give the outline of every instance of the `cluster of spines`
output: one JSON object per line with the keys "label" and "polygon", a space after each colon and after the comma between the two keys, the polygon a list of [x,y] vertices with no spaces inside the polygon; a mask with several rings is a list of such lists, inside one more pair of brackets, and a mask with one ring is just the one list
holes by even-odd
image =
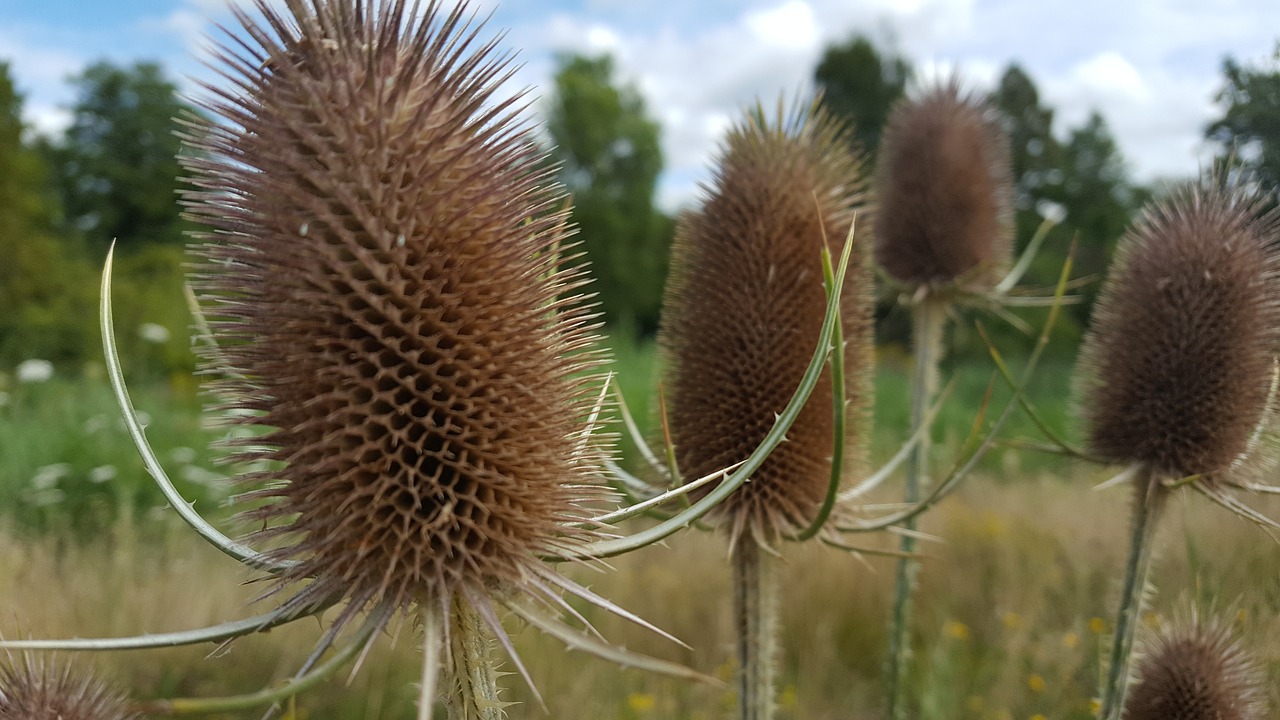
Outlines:
{"label": "cluster of spines", "polygon": [[416,2],[292,2],[287,16],[260,0],[261,23],[241,11],[237,17],[256,46],[227,44],[218,56],[232,90],[211,89],[207,119],[193,120],[185,162],[193,189],[184,196],[189,215],[204,226],[195,280],[222,346],[208,368],[231,377],[218,388],[241,422],[272,428],[240,446],[238,461],[276,461],[277,468],[245,478],[266,487],[248,497],[261,503],[248,516],[269,526],[258,538],[283,538],[273,556],[299,561],[279,582],[314,579],[291,603],[336,596],[350,599],[352,611],[376,603],[448,602],[453,593],[484,594],[501,587],[528,588],[540,553],[559,553],[591,537],[579,524],[603,492],[594,482],[603,451],[585,429],[597,391],[590,371],[599,364],[593,317],[580,300],[586,276],[559,263],[567,235],[562,192],[550,181],[544,156],[510,100],[495,99],[494,90],[506,76],[506,59],[479,42],[462,5],[446,15],[436,2],[415,18]]}
{"label": "cluster of spines", "polygon": [[892,110],[882,136],[876,176],[879,207],[875,229],[876,261],[892,279],[909,287],[958,287],[979,292],[990,290],[1000,279],[1011,254],[1013,228],[1013,182],[1009,143],[994,109],[980,95],[964,92],[954,78],[914,97],[901,99]]}
{"label": "cluster of spines", "polygon": [[852,464],[861,458],[866,410],[871,392],[868,382],[872,336],[869,251],[870,201],[859,156],[838,124],[815,105],[770,119],[758,107],[729,132],[700,209],[685,214],[678,225],[659,341],[667,359],[670,424],[677,463],[685,478],[700,477],[745,459],[764,437],[795,390],[818,341],[826,303],[821,256],[824,241],[837,257],[856,218],[852,241],[857,244],[841,295],[846,375],[847,438],[834,438],[830,374],[824,376],[786,438],[748,482],[715,510],[736,537],[747,531],[766,541],[811,522],[830,484],[833,443],[847,441]]}

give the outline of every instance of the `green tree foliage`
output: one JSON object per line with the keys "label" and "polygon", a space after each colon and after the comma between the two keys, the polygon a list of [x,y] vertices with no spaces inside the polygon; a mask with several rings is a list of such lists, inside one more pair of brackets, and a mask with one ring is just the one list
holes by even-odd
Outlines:
{"label": "green tree foliage", "polygon": [[[1072,242],[1076,243],[1075,269],[1077,276],[1102,276],[1116,244],[1133,215],[1149,195],[1130,181],[1125,163],[1103,117],[1095,111],[1082,126],[1069,130],[1064,142],[1053,134],[1054,110],[1041,104],[1038,88],[1024,70],[1015,64],[1008,66],[991,98],[994,105],[1004,114],[1014,168],[1017,248],[1023,249],[1048,214],[1059,211],[1063,216],[1046,242],[1028,278],[1033,284],[1050,285],[1054,282]],[[1095,283],[1080,289],[1083,301],[1071,312],[1079,327],[1087,323],[1099,286]]]}
{"label": "green tree foliage", "polygon": [[853,137],[872,158],[877,149],[882,128],[895,101],[904,95],[906,86],[912,75],[912,67],[907,59],[888,52],[882,52],[865,36],[855,35],[843,43],[826,48],[814,74],[815,85],[821,90],[824,103],[834,115],[853,121]]}
{"label": "green tree foliage", "polygon": [[21,119],[22,99],[15,90],[7,63],[0,63],[0,367],[11,366],[25,359],[37,357],[61,362],[82,359],[84,349],[93,341],[93,278],[87,264],[70,252],[50,231],[58,215],[56,202],[50,193],[43,191],[47,186],[47,169],[40,155],[24,144],[25,128]]}
{"label": "green tree foliage", "polygon": [[[1221,146],[1220,161],[1230,161],[1254,173],[1257,179],[1269,187],[1280,188],[1280,43],[1278,43],[1270,63],[1257,66],[1243,66],[1230,57],[1223,62],[1224,86],[1216,98],[1223,107],[1223,115],[1206,129],[1206,137]],[[1276,190],[1276,200],[1280,203],[1280,190]]]}
{"label": "green tree foliage", "polygon": [[643,100],[633,87],[615,85],[612,58],[566,55],[560,57],[547,113],[547,126],[555,146],[553,156],[560,164],[560,178],[574,195],[573,219],[580,228],[579,236],[596,280],[594,287],[606,319],[617,330],[649,334],[656,329],[673,223],[654,208],[654,194],[662,163],[658,124],[646,116]]}
{"label": "green tree foliage", "polygon": [[70,231],[82,233],[96,247],[103,248],[114,238],[124,247],[150,243],[182,243],[184,224],[176,201],[180,168],[176,157],[182,146],[175,134],[175,119],[192,110],[177,97],[177,89],[156,63],[142,62],[126,68],[99,61],[71,80],[78,96],[72,111],[73,120],[62,142],[45,145],[65,210]]}

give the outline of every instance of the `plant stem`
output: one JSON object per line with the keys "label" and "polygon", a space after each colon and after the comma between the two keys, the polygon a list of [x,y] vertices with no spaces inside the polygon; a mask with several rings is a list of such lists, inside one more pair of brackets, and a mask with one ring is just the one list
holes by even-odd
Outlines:
{"label": "plant stem", "polygon": [[[914,366],[911,389],[910,435],[915,436],[927,421],[927,414],[936,393],[937,366],[940,359],[942,335],[946,317],[947,303],[926,294],[913,307],[913,346]],[[907,717],[906,684],[911,658],[910,647],[912,598],[917,582],[919,563],[910,557],[902,557],[897,566],[895,592],[889,631],[889,652],[887,675],[888,717],[897,720]],[[907,505],[916,504],[928,484],[928,468],[931,443],[928,431],[921,433],[914,453],[907,466],[904,500]],[[901,537],[900,550],[905,556],[915,554],[916,540],[910,533]],[[903,524],[908,531],[916,529],[916,520],[913,516]]]}
{"label": "plant stem", "polygon": [[739,665],[738,692],[738,719],[743,720],[771,720],[774,716],[774,693],[777,647],[778,613],[778,582],[775,558],[747,533],[738,538],[733,550],[734,586],[734,606]]}
{"label": "plant stem", "polygon": [[448,704],[450,720],[500,720],[505,717],[504,709],[505,705],[499,698],[496,664],[493,655],[493,645],[490,641],[485,624],[479,614],[460,598],[456,598],[453,607],[454,618],[450,636],[452,658],[456,680],[460,690],[459,697]]}
{"label": "plant stem", "polygon": [[433,602],[425,602],[422,608],[422,619],[424,636],[423,645],[423,665],[418,704],[418,720],[431,720],[436,699],[437,684],[441,666],[441,654],[443,650],[443,624],[445,620],[441,607]]}
{"label": "plant stem", "polygon": [[1148,468],[1138,474],[1132,521],[1130,554],[1127,564],[1106,683],[1103,688],[1100,720],[1120,720],[1130,677],[1130,667],[1136,630],[1143,603],[1147,577],[1151,561],[1157,525],[1157,518],[1165,492],[1155,474]]}

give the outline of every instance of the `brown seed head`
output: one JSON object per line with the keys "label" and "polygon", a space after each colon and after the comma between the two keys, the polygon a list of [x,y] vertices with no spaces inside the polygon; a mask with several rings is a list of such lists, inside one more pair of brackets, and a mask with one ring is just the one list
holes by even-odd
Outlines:
{"label": "brown seed head", "polygon": [[446,602],[455,595],[524,587],[540,566],[536,554],[561,551],[586,537],[571,527],[602,494],[590,484],[602,457],[588,435],[594,381],[584,372],[598,364],[592,320],[573,292],[585,281],[576,271],[561,269],[556,251],[566,235],[562,193],[546,182],[544,157],[509,103],[493,96],[507,62],[478,41],[462,6],[445,16],[434,3],[416,19],[405,0],[292,2],[287,17],[262,0],[257,6],[264,22],[238,15],[255,47],[221,49],[219,59],[237,92],[216,90],[206,106],[214,120],[196,123],[186,164],[196,189],[185,196],[192,217],[205,225],[197,276],[228,366],[210,365],[240,375],[222,387],[244,423],[272,429],[240,446],[238,460],[275,462],[277,468],[247,478],[267,487],[251,495],[264,503],[248,515],[270,526],[263,534],[287,539],[275,555],[301,561],[280,583],[315,578],[292,604],[338,593],[358,609],[372,602]]}
{"label": "brown seed head", "polygon": [[1275,356],[1280,323],[1276,253],[1268,248],[1280,241],[1274,214],[1259,215],[1258,200],[1244,192],[1193,185],[1178,190],[1169,200],[1151,205],[1122,241],[1097,304],[1093,324],[1081,354],[1083,412],[1093,453],[1116,463],[1145,463],[1165,477],[1212,476],[1241,469],[1257,458],[1253,450],[1261,424],[1269,420]]}
{"label": "brown seed head", "polygon": [[[860,158],[851,151],[844,134],[822,110],[811,107],[769,122],[759,109],[730,131],[701,209],[681,217],[673,251],[672,276],[665,299],[660,344],[667,357],[670,423],[679,468],[691,480],[745,459],[763,439],[792,396],[817,345],[826,303],[820,255],[824,236],[838,257],[856,212],[858,227],[865,228],[868,203]],[[747,530],[764,539],[807,523],[821,503],[829,481],[833,438],[831,382],[828,370],[788,434],[756,474],[717,510],[735,537]],[[857,462],[870,389],[867,382],[872,348],[869,253],[861,251],[860,234],[842,294],[851,458]]]}
{"label": "brown seed head", "polygon": [[1136,682],[1129,691],[1124,710],[1125,720],[1260,720],[1264,717],[1259,669],[1252,657],[1233,638],[1228,628],[1220,625],[1187,625],[1162,632],[1149,641],[1138,663]]}
{"label": "brown seed head", "polygon": [[968,290],[986,291],[998,281],[1010,257],[1013,230],[1012,205],[1013,184],[1009,145],[994,110],[979,95],[963,93],[954,79],[917,97],[900,99],[892,111],[882,137],[877,170],[878,213],[875,227],[876,260],[893,279],[910,286],[939,286],[957,284]]}
{"label": "brown seed head", "polygon": [[25,663],[19,664],[10,659],[6,662],[0,662],[0,720],[136,720],[140,716],[130,710],[126,697],[112,687],[90,675],[76,672],[71,665],[40,661],[26,655]]}

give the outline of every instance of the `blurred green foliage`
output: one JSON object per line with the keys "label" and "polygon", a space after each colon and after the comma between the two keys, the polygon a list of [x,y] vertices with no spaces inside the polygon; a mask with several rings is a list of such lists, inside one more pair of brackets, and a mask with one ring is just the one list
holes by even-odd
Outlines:
{"label": "blurred green foliage", "polygon": [[615,83],[613,61],[607,56],[592,58],[575,55],[560,56],[545,120],[553,143],[552,156],[559,164],[559,178],[573,195],[572,219],[578,227],[578,238],[595,280],[592,286],[606,320],[619,333],[648,336],[656,331],[674,223],[654,207],[657,179],[663,164],[657,123],[647,116],[643,99],[635,88]]}
{"label": "blurred green foliage", "polygon": [[1253,65],[1244,65],[1232,58],[1225,59],[1223,65],[1224,85],[1216,99],[1223,108],[1223,115],[1207,127],[1205,136],[1219,146],[1219,162],[1232,164],[1249,172],[1266,187],[1271,187],[1275,202],[1280,203],[1280,42],[1269,61]]}

